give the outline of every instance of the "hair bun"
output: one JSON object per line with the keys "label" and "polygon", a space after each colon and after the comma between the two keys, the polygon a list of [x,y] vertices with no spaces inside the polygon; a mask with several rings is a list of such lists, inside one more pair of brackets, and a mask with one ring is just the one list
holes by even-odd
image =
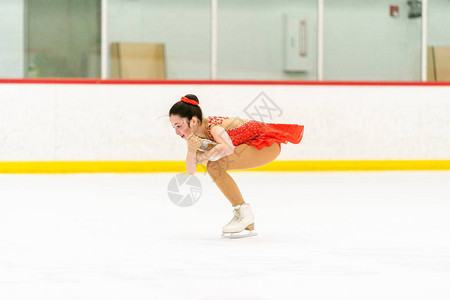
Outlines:
{"label": "hair bun", "polygon": [[199,103],[195,100],[185,97],[181,97],[181,99],[180,100],[185,103],[196,106],[198,106]]}
{"label": "hair bun", "polygon": [[199,103],[199,100],[197,96],[193,94],[187,94],[183,97],[185,97],[192,100],[197,101],[195,102]]}

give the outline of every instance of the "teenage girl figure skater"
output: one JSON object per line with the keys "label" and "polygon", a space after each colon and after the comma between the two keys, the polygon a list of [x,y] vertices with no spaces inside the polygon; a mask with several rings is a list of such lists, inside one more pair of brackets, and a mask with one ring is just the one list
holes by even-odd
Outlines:
{"label": "teenage girl figure skater", "polygon": [[225,236],[232,237],[234,233],[238,233],[248,229],[251,233],[254,229],[254,217],[249,204],[245,202],[237,185],[227,171],[234,170],[255,168],[267,164],[275,159],[281,152],[280,144],[289,142],[297,144],[302,140],[304,126],[292,124],[274,124],[244,119],[228,117],[210,117],[204,118],[200,107],[198,98],[192,94],[188,94],[172,106],[169,112],[170,121],[177,135],[186,140],[187,146],[186,169],[189,174],[195,174],[197,167],[197,163],[206,164],[207,172],[224,195],[230,202],[233,207],[234,218],[222,229]]}

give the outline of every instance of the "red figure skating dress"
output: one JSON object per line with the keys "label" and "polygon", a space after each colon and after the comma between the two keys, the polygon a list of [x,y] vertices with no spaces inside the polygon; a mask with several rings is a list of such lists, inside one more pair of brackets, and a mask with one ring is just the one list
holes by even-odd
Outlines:
{"label": "red figure skating dress", "polygon": [[226,117],[213,117],[208,117],[207,132],[210,140],[215,141],[211,133],[211,128],[214,126],[219,125],[223,127],[230,137],[235,147],[241,144],[246,144],[255,146],[259,149],[270,146],[274,143],[291,143],[298,144],[302,140],[304,127],[303,125],[266,123],[258,121]]}

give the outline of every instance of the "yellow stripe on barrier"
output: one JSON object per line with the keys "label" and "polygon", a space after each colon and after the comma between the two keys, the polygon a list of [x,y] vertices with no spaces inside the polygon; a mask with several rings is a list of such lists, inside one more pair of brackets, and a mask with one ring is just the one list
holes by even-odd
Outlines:
{"label": "yellow stripe on barrier", "polygon": [[255,171],[396,171],[419,170],[450,170],[450,160],[372,160],[363,160],[359,161],[277,161],[262,167],[255,169]]}
{"label": "yellow stripe on barrier", "polygon": [[0,173],[67,173],[122,173],[145,172],[183,172],[186,170],[184,161],[52,161],[50,162],[0,162]]}
{"label": "yellow stripe on barrier", "polygon": [[[185,172],[185,165],[184,161],[53,161],[49,162],[0,162],[0,173],[7,174],[60,173],[122,173],[145,172]],[[250,171],[384,171],[429,170],[450,170],[450,160],[363,160],[359,161],[275,161],[267,165],[254,169],[250,169]],[[206,171],[205,166],[199,164],[198,172]]]}

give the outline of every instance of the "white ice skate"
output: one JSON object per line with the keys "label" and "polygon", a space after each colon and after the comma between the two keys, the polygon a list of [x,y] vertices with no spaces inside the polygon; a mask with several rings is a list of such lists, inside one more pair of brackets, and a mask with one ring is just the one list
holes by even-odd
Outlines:
{"label": "white ice skate", "polygon": [[[222,232],[223,230],[222,238],[227,238],[232,239],[248,237],[254,236],[258,235],[254,231],[254,217],[249,204],[245,203],[241,205],[235,206],[233,211],[234,215],[233,219],[229,223],[223,227]],[[247,232],[240,233],[245,230]]]}

